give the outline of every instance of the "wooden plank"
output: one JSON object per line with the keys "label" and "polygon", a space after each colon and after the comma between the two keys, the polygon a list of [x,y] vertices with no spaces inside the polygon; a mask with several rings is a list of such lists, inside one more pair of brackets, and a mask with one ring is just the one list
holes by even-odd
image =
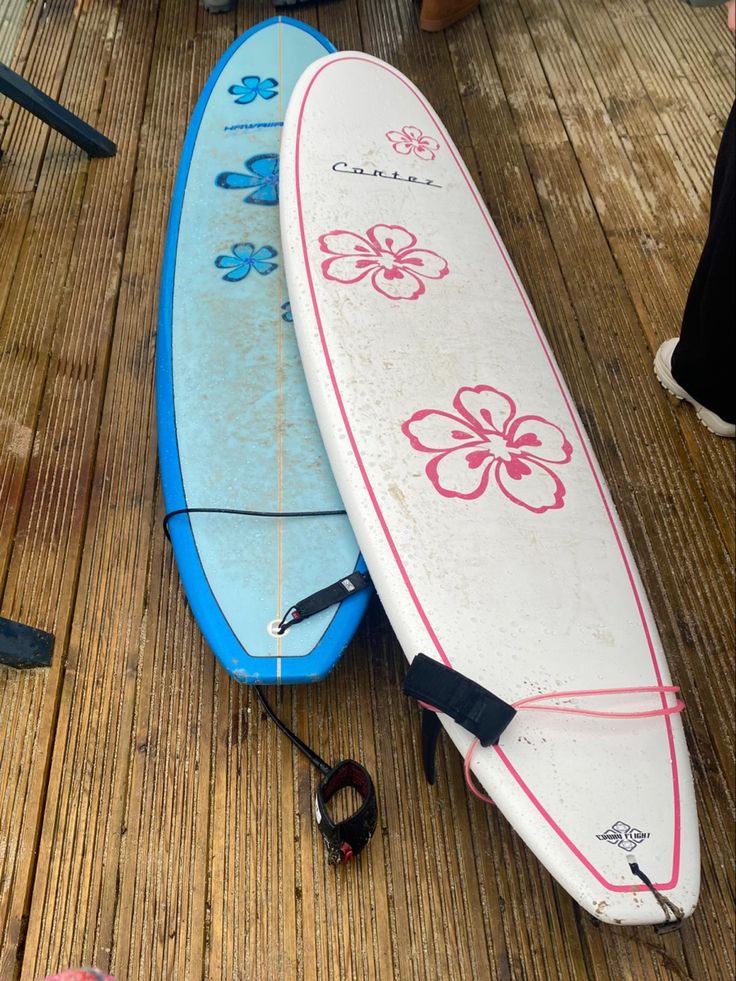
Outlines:
{"label": "wooden plank", "polygon": [[[38,186],[29,220],[24,222],[24,213],[9,215],[10,237],[0,249],[9,276],[4,277],[0,305],[6,301],[0,326],[0,352],[5,380],[0,397],[0,424],[10,437],[11,452],[3,451],[0,468],[0,582],[4,577],[21,494],[25,479],[52,343],[63,306],[64,286],[72,258],[74,236],[90,165],[84,153],[23,111],[24,117],[9,132],[7,152],[0,170],[12,189],[10,201],[28,201],[21,189],[29,183]],[[98,7],[97,13],[81,19],[79,33],[61,32],[63,58],[73,58],[67,82],[60,90],[60,96],[73,111],[95,121],[98,114],[110,45],[106,35],[114,27],[116,14]],[[38,48],[55,37],[44,36],[51,27],[44,22],[34,38]],[[23,241],[19,251],[13,252],[20,235]],[[51,49],[48,60],[54,64]]]}
{"label": "wooden plank", "polygon": [[[0,62],[7,64],[12,60],[16,44],[28,4],[28,0],[0,0]],[[2,132],[2,123],[0,123],[0,135]],[[0,137],[0,147],[3,145]]]}
{"label": "wooden plank", "polygon": [[[660,235],[670,242],[674,234],[678,249],[668,251],[668,260],[675,266],[678,257],[683,251],[688,258],[687,269],[697,260],[707,227],[707,212],[704,206],[710,189],[710,178],[704,181],[678,157],[677,131],[673,139],[662,125],[662,119],[669,109],[670,91],[663,83],[662,75],[652,70],[650,49],[631,41],[633,18],[612,18],[607,7],[601,4],[583,6],[578,0],[562,0],[561,11],[577,43],[596,89],[597,99],[615,130],[644,195],[650,206],[647,219],[657,231],[657,238],[652,240],[651,247],[661,248]],[[706,119],[707,126],[689,130],[690,142],[706,143],[704,170],[711,166],[712,124]],[[686,274],[683,285],[688,285],[690,276]],[[667,48],[663,39],[658,46]]]}
{"label": "wooden plank", "polygon": [[[214,866],[210,936],[215,941],[208,944],[209,969],[214,977],[223,973],[217,965],[223,945],[226,964],[245,964],[247,974],[257,965],[267,973],[275,962],[291,972],[295,966],[296,915],[292,912],[296,889],[290,886],[292,873],[287,850],[294,839],[294,819],[287,804],[293,796],[292,752],[288,744],[274,746],[274,739],[283,740],[266,728],[264,734],[268,740],[261,767],[261,750],[242,765],[251,783],[241,783],[241,760],[236,758],[230,770],[229,752],[240,753],[239,739],[224,735],[219,721],[217,747],[213,756],[215,796],[212,812],[212,859]],[[160,964],[161,938],[150,935],[156,924],[136,909],[139,925],[134,943],[139,959],[128,961],[141,965]],[[242,721],[244,692],[218,675],[218,700],[228,731],[231,716]],[[281,874],[268,877],[253,875],[254,857],[245,846],[251,840],[259,860],[258,866],[282,869]],[[285,803],[278,823],[264,821],[275,797]],[[255,791],[263,804],[259,811],[247,808]],[[244,887],[248,888],[250,899],[247,906],[239,899]],[[198,89],[203,79],[196,70],[193,75],[193,88]],[[137,888],[130,905],[137,906],[142,898]],[[226,873],[219,875],[219,862],[222,857]],[[219,751],[223,741],[228,749],[224,757]],[[310,843],[314,847],[314,830],[310,827]],[[307,809],[307,821],[311,826],[311,818]],[[149,846],[142,840],[140,848]]]}
{"label": "wooden plank", "polygon": [[646,9],[675,58],[675,76],[685,75],[692,88],[693,96],[690,104],[700,107],[701,114],[709,117],[719,136],[726,121],[722,110],[733,98],[734,49],[727,29],[725,5],[693,8],[684,3],[673,3],[668,0],[649,0]]}
{"label": "wooden plank", "polygon": [[172,564],[170,548],[163,548],[159,534],[152,539],[148,602],[136,704],[134,743],[117,876],[108,876],[108,895],[103,895],[99,908],[104,917],[116,916],[111,964],[118,977],[201,979],[207,921],[207,885],[211,862],[207,847],[215,665],[189,613]]}
{"label": "wooden plank", "polygon": [[[100,114],[109,130],[125,134],[126,140],[117,158],[92,165],[77,213],[69,215],[74,250],[64,288],[65,303],[59,303],[48,378],[44,386],[36,457],[32,459],[4,600],[10,611],[39,607],[57,632],[57,661],[45,692],[30,697],[26,709],[41,722],[32,766],[22,760],[28,786],[23,798],[25,814],[13,836],[18,855],[15,887],[10,900],[1,975],[11,977],[16,969],[16,951],[28,905],[28,878],[34,871],[39,806],[44,798],[53,721],[58,708],[60,679],[64,676],[64,648],[74,600],[107,365],[123,246],[126,237],[138,138],[126,138],[139,128],[147,83],[151,38],[145,22],[153,15],[150,6],[139,4],[116,36],[117,8],[102,11],[104,20],[89,20],[89,31],[80,32],[74,65],[95,60],[95,73],[105,73],[110,63]],[[39,923],[31,919],[31,945]],[[71,813],[78,814],[78,801],[72,800]],[[73,670],[66,675],[67,684],[74,676]]]}
{"label": "wooden plank", "polygon": [[[703,38],[694,37],[692,29],[686,42],[673,27],[675,22],[682,25],[685,16],[693,29],[700,13],[685,8],[676,10],[679,4],[670,3],[670,16],[660,25],[650,9],[636,0],[622,0],[616,3],[606,3],[605,7],[619,35],[620,40],[636,63],[637,73],[647,94],[654,100],[658,111],[659,127],[673,138],[688,173],[707,196],[712,178],[712,155],[725,122],[724,107],[733,99],[733,92],[729,92],[729,74],[724,63],[720,84],[709,87],[706,83],[715,80],[714,68],[705,71]],[[720,23],[721,57],[727,54],[729,36],[724,24]]]}
{"label": "wooden plank", "polygon": [[[7,463],[3,502],[19,514],[2,609],[9,615],[53,630],[58,637],[52,672],[18,679],[11,692],[15,701],[35,724],[31,740],[12,743],[0,773],[0,787],[13,787],[12,810],[8,810],[0,903],[0,976],[14,977],[17,949],[22,946],[29,887],[36,860],[35,849],[65,658],[65,648],[76,583],[105,373],[120,246],[126,233],[135,143],[115,161],[93,166],[87,183],[87,161],[79,178],[80,157],[58,147],[59,136],[51,139],[29,242],[25,242],[21,270],[16,270],[11,303],[2,322],[7,345],[3,363],[5,417],[24,438]],[[127,97],[117,105],[103,104],[103,114],[112,128],[139,114],[130,62],[144,68],[137,91],[146,85],[145,60],[132,34],[123,42],[130,63],[120,62],[112,75],[113,89],[124,77]],[[100,10],[100,17],[86,19],[75,39],[75,65],[94,61],[96,77],[110,58],[110,11]],[[39,256],[45,248],[56,249],[58,262],[50,261],[47,276]],[[13,540],[12,525],[4,525],[2,543],[6,555]],[[0,689],[0,718],[5,718],[7,689]],[[88,85],[73,74],[69,84]],[[79,300],[87,296],[88,306],[80,311]],[[82,208],[85,214],[78,233],[77,223]]]}
{"label": "wooden plank", "polygon": [[[3,99],[1,103],[5,129],[2,144],[4,153],[0,165],[0,214],[4,220],[0,224],[0,267],[7,273],[0,281],[0,316],[5,306],[27,224],[35,203],[35,192],[50,135],[48,127],[21,108]],[[11,66],[52,97],[59,98],[65,69],[79,22],[73,15],[73,0],[67,0],[50,8],[39,2],[28,8],[15,48],[15,55]],[[95,71],[95,64],[85,63],[82,70]],[[67,90],[65,98],[72,96]]]}
{"label": "wooden plank", "polygon": [[[119,977],[201,978],[205,957],[208,899],[209,856],[207,847],[215,666],[188,611],[162,530],[162,504],[159,499],[156,531],[150,542],[151,552],[141,630],[142,651],[132,744],[121,748],[132,758],[123,825],[124,845],[106,876],[101,908],[115,922],[109,933],[108,964]],[[124,273],[131,287],[122,289],[122,323],[128,333],[142,320],[152,350],[157,314],[157,286],[167,217],[176,166],[188,118],[206,73],[233,36],[231,17],[211,17],[191,3],[183,16],[181,7],[168,2],[160,10],[151,70],[151,86],[136,177],[135,202]],[[140,381],[149,413],[152,409],[153,362],[149,357]],[[171,78],[185,78],[189,81],[171,93]],[[150,477],[153,452],[146,453],[146,472]]]}

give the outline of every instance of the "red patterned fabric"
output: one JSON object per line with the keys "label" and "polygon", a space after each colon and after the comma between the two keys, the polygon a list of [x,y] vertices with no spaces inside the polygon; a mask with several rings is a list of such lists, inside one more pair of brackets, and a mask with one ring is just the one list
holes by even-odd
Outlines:
{"label": "red patterned fabric", "polygon": [[47,977],[42,981],[116,981],[111,975],[106,975],[101,971],[94,968],[84,968],[68,970]]}

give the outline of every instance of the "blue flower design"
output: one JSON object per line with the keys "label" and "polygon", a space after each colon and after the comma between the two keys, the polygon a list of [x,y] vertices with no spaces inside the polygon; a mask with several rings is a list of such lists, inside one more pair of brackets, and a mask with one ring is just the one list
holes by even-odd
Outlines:
{"label": "blue flower design", "polygon": [[279,163],[279,154],[260,154],[247,159],[244,163],[245,169],[251,172],[247,174],[231,172],[220,173],[216,178],[215,182],[217,186],[229,189],[253,188],[254,190],[243,199],[245,203],[268,205],[278,205]]}
{"label": "blue flower design", "polygon": [[293,323],[293,317],[291,309],[291,305],[289,301],[287,301],[281,306],[282,314],[282,320],[288,323]]}
{"label": "blue flower design", "polygon": [[227,90],[230,94],[238,96],[235,100],[236,104],[249,104],[259,97],[265,100],[271,99],[277,95],[276,89],[278,84],[277,80],[273,78],[268,78],[261,80],[260,76],[246,76],[241,79],[241,84],[232,86]]}
{"label": "blue flower design", "polygon": [[253,243],[239,243],[232,247],[232,255],[219,255],[214,262],[218,268],[230,270],[222,278],[229,282],[237,282],[247,278],[252,268],[261,275],[267,275],[277,268],[277,263],[269,261],[278,254],[276,250],[267,244],[256,251]]}

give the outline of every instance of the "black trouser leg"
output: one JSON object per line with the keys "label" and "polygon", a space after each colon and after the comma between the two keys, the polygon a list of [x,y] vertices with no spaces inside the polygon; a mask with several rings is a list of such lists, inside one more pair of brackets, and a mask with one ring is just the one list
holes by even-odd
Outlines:
{"label": "black trouser leg", "polygon": [[734,376],[736,317],[736,106],[735,102],[725,127],[715,167],[708,236],[691,286],[685,309],[679,342],[672,356],[672,373],[674,378],[693,398],[728,422],[736,422],[736,408]]}

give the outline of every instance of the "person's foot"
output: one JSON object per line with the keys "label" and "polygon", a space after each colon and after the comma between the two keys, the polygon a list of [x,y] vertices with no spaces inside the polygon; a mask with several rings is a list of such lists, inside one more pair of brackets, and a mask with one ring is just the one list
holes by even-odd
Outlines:
{"label": "person's foot", "polygon": [[439,31],[454,24],[477,8],[480,0],[422,0],[419,23],[421,29],[432,32]]}
{"label": "person's foot", "polygon": [[700,422],[711,432],[721,437],[732,438],[736,437],[736,425],[725,421],[714,412],[708,409],[691,396],[673,377],[671,367],[672,354],[678,342],[678,338],[670,338],[661,345],[656,353],[654,361],[654,372],[661,385],[671,394],[680,400],[684,400],[693,405]]}

